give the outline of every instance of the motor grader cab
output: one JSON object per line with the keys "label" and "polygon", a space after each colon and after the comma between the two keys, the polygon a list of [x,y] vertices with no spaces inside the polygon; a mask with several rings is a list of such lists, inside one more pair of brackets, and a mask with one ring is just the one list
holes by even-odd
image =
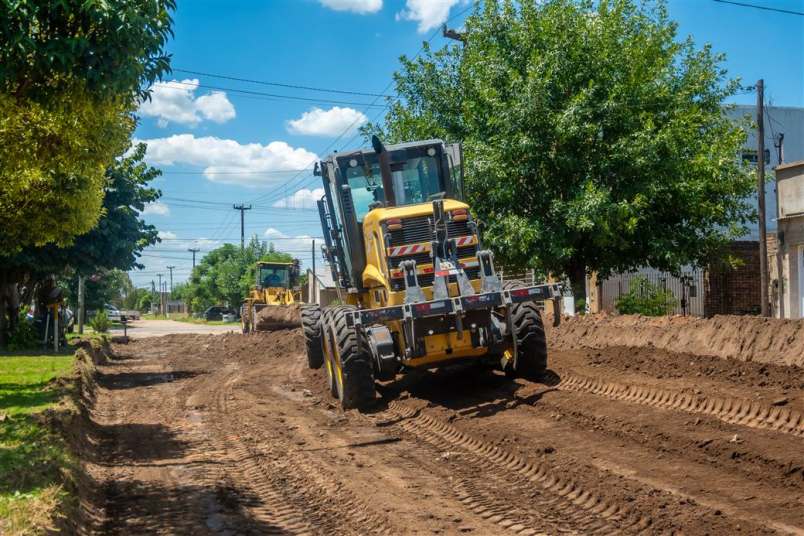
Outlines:
{"label": "motor grader cab", "polygon": [[254,331],[267,331],[295,327],[299,326],[299,317],[298,304],[300,300],[298,288],[299,268],[299,260],[291,262],[271,262],[261,261],[256,264],[256,283],[251,289],[241,308],[241,323],[244,334]]}
{"label": "motor grader cab", "polygon": [[339,293],[341,304],[322,308],[314,304],[301,309],[309,365],[313,368],[325,366],[330,390],[346,408],[363,406],[374,400],[374,382],[392,380],[397,373],[469,360],[491,362],[511,375],[539,375],[547,365],[546,339],[540,313],[534,301],[553,299],[557,307],[562,289],[556,284],[525,286],[512,281],[503,285],[494,268],[492,253],[483,247],[478,227],[463,199],[462,155],[460,146],[435,139],[385,146],[374,136],[372,148],[333,154],[315,167],[322,179],[325,196],[317,203],[325,240],[323,251]]}

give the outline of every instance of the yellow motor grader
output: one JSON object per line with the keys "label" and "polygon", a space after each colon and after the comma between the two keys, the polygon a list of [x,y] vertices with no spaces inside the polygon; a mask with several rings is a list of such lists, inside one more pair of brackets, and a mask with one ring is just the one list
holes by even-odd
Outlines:
{"label": "yellow motor grader", "polygon": [[322,308],[317,305],[302,306],[301,318],[310,368],[325,367],[330,391],[345,408],[364,407],[375,399],[375,380],[390,381],[400,372],[469,361],[486,362],[504,370],[508,376],[537,376],[545,371],[547,364],[546,337],[537,301],[553,300],[557,312],[563,288],[558,283],[529,286],[513,281],[503,284],[495,271],[492,253],[483,247],[477,225],[463,199],[462,154],[460,145],[428,140],[386,146],[375,136],[371,148],[333,154],[316,166],[315,173],[321,176],[325,192],[318,205],[325,243],[323,249],[342,303]]}
{"label": "yellow motor grader", "polygon": [[258,262],[256,266],[256,285],[252,287],[248,296],[241,307],[241,322],[243,334],[255,331],[268,331],[298,327],[300,323],[299,307],[300,293],[298,289],[299,261],[295,260],[291,262]]}

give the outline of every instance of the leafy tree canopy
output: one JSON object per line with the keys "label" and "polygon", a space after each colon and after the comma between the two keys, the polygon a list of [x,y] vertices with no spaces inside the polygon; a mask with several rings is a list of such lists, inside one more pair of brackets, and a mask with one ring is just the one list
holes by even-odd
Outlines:
{"label": "leafy tree canopy", "polygon": [[[67,288],[72,304],[76,303],[78,274],[101,277],[99,286],[110,285],[123,295],[128,277],[124,271],[141,266],[138,261],[139,253],[146,247],[158,242],[157,229],[140,219],[140,213],[148,202],[158,199],[161,193],[149,185],[161,172],[144,164],[145,145],[139,145],[113,163],[106,171],[104,181],[102,218],[92,230],[78,237],[71,246],[63,247],[52,245],[23,248],[15,254],[0,254],[0,342],[3,337],[5,324],[14,325],[15,306],[20,302],[20,290],[26,289],[21,301],[26,304],[36,284],[54,274],[61,279],[62,286]],[[95,307],[111,300],[105,288],[98,289],[99,300],[93,301],[95,280],[87,283],[88,307]],[[11,307],[8,311],[3,303],[10,299]],[[106,277],[110,275],[116,283],[112,284]],[[9,317],[6,324],[6,312]]]}
{"label": "leafy tree canopy", "polygon": [[86,90],[98,100],[114,100],[131,95],[145,97],[147,88],[169,69],[169,56],[163,51],[168,38],[172,36],[171,12],[175,9],[175,0],[0,0],[0,91],[19,97],[26,97],[45,101],[55,94],[60,95],[76,81],[82,81]]}
{"label": "leafy tree canopy", "polygon": [[86,92],[78,88],[73,92],[53,98],[48,105],[0,94],[0,230],[0,252],[12,252],[26,245],[40,245],[51,243],[66,245],[77,235],[86,233],[98,222],[104,193],[105,169],[126,146],[133,122],[126,108],[113,102],[95,104]]}
{"label": "leafy tree canopy", "polygon": [[175,6],[175,0],[0,0],[0,254],[13,253],[23,247],[48,244],[69,245],[74,237],[86,233],[99,221],[103,192],[105,170],[125,147],[134,125],[133,112],[141,99],[148,97],[147,87],[169,68],[169,57],[162,51],[171,32],[171,11]]}
{"label": "leafy tree canopy", "polygon": [[160,175],[161,171],[144,163],[145,145],[141,143],[116,161],[105,171],[102,203],[103,215],[92,230],[76,238],[70,247],[49,246],[25,248],[15,255],[0,257],[5,270],[21,274],[29,274],[35,279],[63,272],[67,269],[89,276],[99,271],[116,269],[125,271],[143,266],[138,263],[139,253],[146,247],[159,241],[157,229],[139,217],[146,204],[159,198],[162,192],[150,186],[150,182]]}
{"label": "leafy tree canopy", "polygon": [[752,193],[753,175],[737,157],[746,134],[724,115],[723,102],[741,88],[721,67],[723,56],[712,52],[709,46],[696,47],[691,39],[678,41],[676,24],[669,20],[663,0],[643,5],[631,0],[554,0],[513,2],[488,0],[467,19],[463,43],[432,52],[427,46],[419,59],[402,58],[402,69],[395,76],[397,94],[402,98],[391,106],[383,127],[368,125],[363,134],[378,132],[393,141],[438,137],[465,143],[467,191],[474,211],[486,225],[486,238],[502,262],[511,267],[532,267],[582,281],[585,270],[597,270],[603,275],[644,265],[672,271],[687,263],[703,265],[723,250],[724,244],[742,234],[756,214],[746,198]]}

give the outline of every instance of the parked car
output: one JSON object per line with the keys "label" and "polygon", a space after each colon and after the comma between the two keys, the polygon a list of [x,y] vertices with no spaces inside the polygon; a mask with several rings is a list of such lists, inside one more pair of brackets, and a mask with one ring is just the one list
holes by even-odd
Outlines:
{"label": "parked car", "polygon": [[68,333],[73,333],[76,319],[74,312],[68,307],[62,308],[62,322],[65,328]]}
{"label": "parked car", "polygon": [[233,314],[237,319],[237,313],[225,307],[221,306],[211,306],[203,313],[203,318],[208,321],[223,321],[223,314]]}
{"label": "parked car", "polygon": [[110,321],[115,322],[120,322],[122,318],[120,311],[114,306],[110,304],[106,304],[104,307],[106,314]]}
{"label": "parked car", "polygon": [[133,310],[123,310],[119,311],[122,319],[127,321],[140,320],[140,311],[135,309]]}
{"label": "parked car", "polygon": [[222,315],[222,321],[225,322],[235,322],[237,319],[237,315],[233,312],[227,312]]}

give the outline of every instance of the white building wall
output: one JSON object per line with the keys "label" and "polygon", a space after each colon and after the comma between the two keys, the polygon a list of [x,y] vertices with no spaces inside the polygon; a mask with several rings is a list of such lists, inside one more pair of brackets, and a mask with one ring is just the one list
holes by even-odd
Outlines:
{"label": "white building wall", "polygon": [[[778,151],[774,146],[780,133],[784,133],[784,162],[788,163],[793,161],[804,160],[804,108],[767,106],[765,117],[765,147],[770,153],[770,158],[766,163],[766,178],[771,179],[766,185],[765,191],[766,203],[766,221],[768,232],[776,232],[777,226],[777,210],[776,187],[773,177],[773,169],[780,163]],[[753,125],[756,121],[756,107],[751,105],[736,105],[727,111],[728,115],[736,120],[740,120],[747,116]],[[755,128],[750,128],[748,132],[745,148],[746,152],[755,152],[757,145],[757,132]],[[758,240],[758,229],[755,225],[741,240]]]}

